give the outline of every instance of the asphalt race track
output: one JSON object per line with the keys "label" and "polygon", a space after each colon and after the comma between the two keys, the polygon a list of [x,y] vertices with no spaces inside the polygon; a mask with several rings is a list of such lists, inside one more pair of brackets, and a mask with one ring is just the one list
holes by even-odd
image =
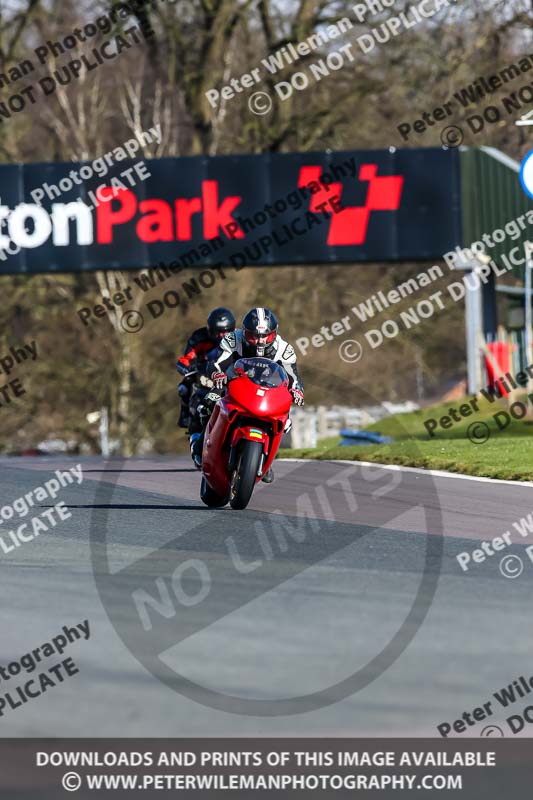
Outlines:
{"label": "asphalt race track", "polygon": [[[462,572],[455,556],[509,530],[533,509],[532,486],[332,462],[277,462],[275,484],[259,486],[247,511],[208,510],[199,501],[199,475],[185,458],[142,458],[104,462],[97,458],[1,458],[1,507],[54,478],[54,472],[82,463],[84,481],[63,487],[55,500],[43,501],[33,515],[64,500],[73,517],[16,548],[0,550],[2,580],[0,609],[2,650],[0,666],[15,661],[60,633],[63,626],[89,621],[90,639],[72,642],[62,655],[73,658],[80,672],[16,709],[4,708],[0,721],[1,736],[272,736],[437,736],[436,726],[480,705],[519,675],[533,675],[531,623],[533,562],[525,551],[531,542],[514,532],[515,544]],[[499,569],[503,556],[520,555],[524,571],[517,577],[505,577]],[[159,603],[134,605],[144,592],[157,596]],[[487,722],[479,722],[463,735],[479,736]],[[2,540],[15,525],[5,520],[0,527]],[[505,711],[497,708],[489,723],[505,720]],[[360,690],[346,691],[354,673]],[[3,694],[10,688],[10,679],[0,681]],[[140,606],[151,628],[143,630]]]}

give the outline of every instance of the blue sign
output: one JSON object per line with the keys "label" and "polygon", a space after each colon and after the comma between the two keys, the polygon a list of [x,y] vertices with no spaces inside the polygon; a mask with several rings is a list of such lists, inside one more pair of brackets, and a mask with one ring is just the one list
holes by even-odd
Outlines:
{"label": "blue sign", "polygon": [[529,197],[533,199],[533,149],[524,159],[521,166],[520,175],[520,180],[524,190]]}

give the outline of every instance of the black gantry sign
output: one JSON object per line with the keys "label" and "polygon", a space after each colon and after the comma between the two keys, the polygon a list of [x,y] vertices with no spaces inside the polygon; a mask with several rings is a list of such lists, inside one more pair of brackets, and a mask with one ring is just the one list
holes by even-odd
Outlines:
{"label": "black gantry sign", "polygon": [[136,269],[163,263],[180,267],[224,265],[243,266],[343,262],[425,260],[440,257],[460,243],[460,158],[455,150],[430,149],[372,150],[139,160],[127,159],[108,163],[105,173],[92,162],[33,164],[0,166],[2,189],[0,212],[0,273],[74,272],[102,269]]}

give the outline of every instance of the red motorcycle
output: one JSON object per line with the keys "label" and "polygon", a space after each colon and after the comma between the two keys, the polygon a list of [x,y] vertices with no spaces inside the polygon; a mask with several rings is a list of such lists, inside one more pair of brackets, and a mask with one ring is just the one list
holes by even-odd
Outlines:
{"label": "red motorcycle", "polygon": [[209,507],[223,507],[229,502],[233,509],[243,509],[247,507],[256,484],[269,469],[279,448],[292,403],[292,396],[288,388],[288,376],[281,366],[268,358],[240,358],[228,371],[227,393],[216,403],[205,433],[202,460],[201,500]]}

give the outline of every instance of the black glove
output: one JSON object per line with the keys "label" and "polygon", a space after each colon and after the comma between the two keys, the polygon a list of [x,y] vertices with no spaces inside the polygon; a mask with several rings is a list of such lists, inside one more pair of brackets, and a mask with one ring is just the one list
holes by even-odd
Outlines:
{"label": "black glove", "polygon": [[188,367],[182,364],[178,361],[177,363],[176,361],[176,368],[177,370],[180,374],[185,376],[190,370]]}

